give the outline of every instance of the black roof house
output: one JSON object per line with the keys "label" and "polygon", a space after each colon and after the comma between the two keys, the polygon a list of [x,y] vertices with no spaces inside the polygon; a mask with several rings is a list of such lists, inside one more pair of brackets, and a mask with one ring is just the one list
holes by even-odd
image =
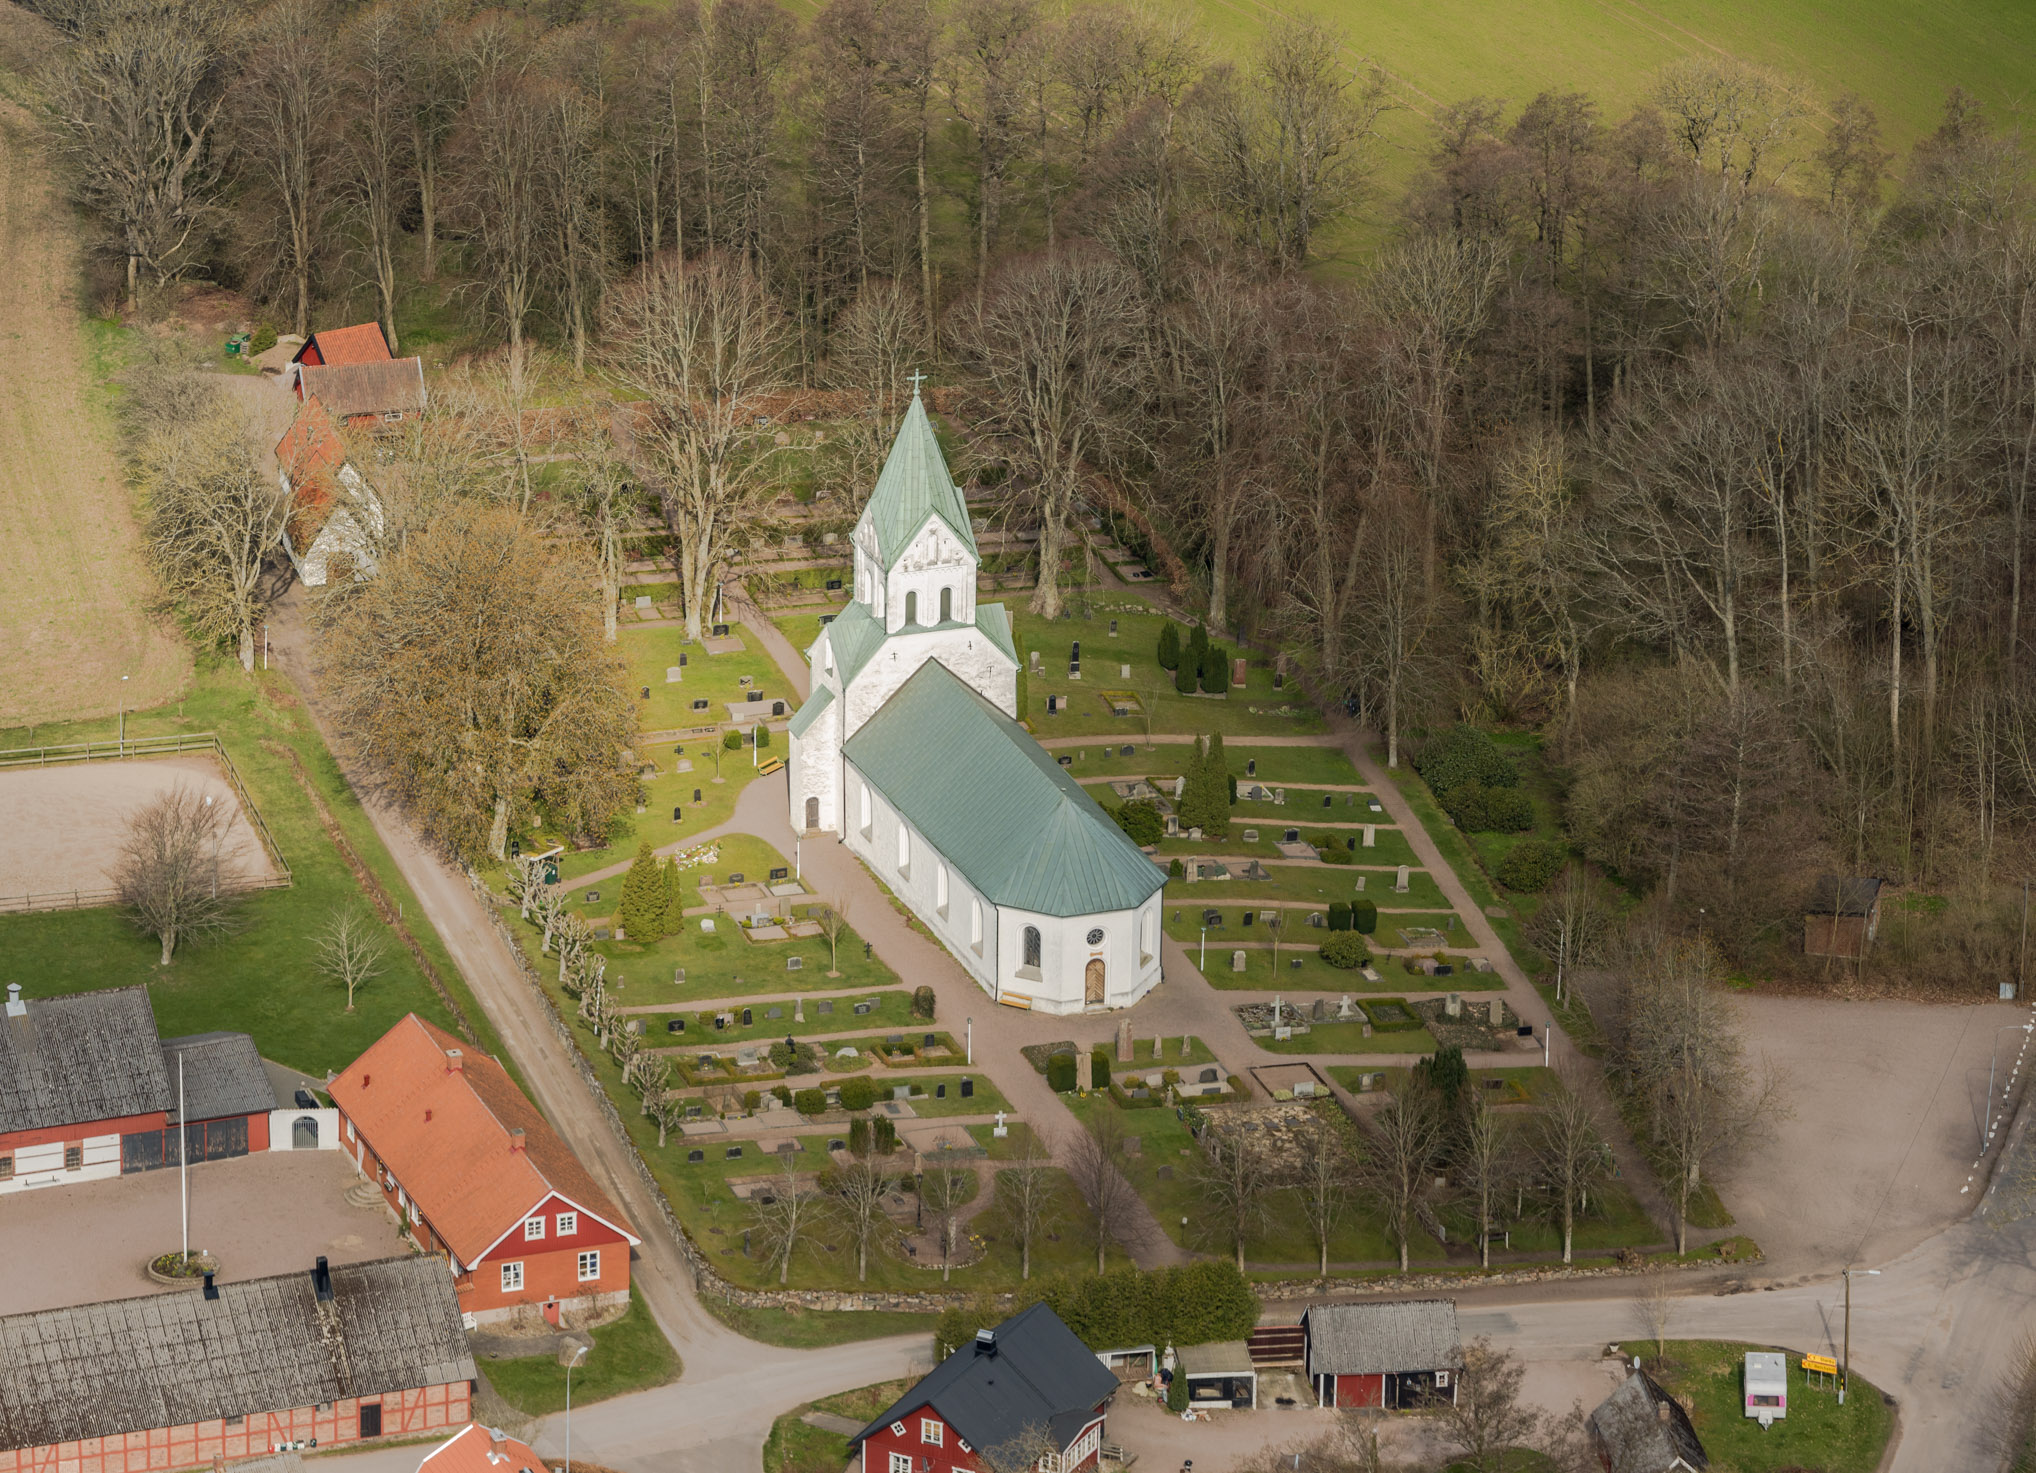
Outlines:
{"label": "black roof house", "polygon": [[1806,911],[1813,914],[1855,917],[1865,917],[1874,913],[1884,882],[1876,877],[1841,876],[1826,873],[1819,875],[1813,884],[1806,906]]}
{"label": "black roof house", "polygon": [[1699,1473],[1708,1468],[1708,1457],[1686,1412],[1664,1388],[1637,1369],[1587,1418],[1589,1430],[1609,1473]]}
{"label": "black roof house", "polygon": [[1043,1431],[1057,1449],[1067,1447],[1095,1415],[1095,1409],[1118,1389],[1118,1379],[1048,1306],[1035,1304],[958,1349],[849,1441],[852,1453],[869,1436],[927,1406],[973,1447],[996,1450]]}

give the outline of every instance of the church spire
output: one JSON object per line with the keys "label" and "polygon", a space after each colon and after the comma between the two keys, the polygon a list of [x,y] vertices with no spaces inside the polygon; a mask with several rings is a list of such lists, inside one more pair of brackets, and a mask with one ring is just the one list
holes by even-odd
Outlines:
{"label": "church spire", "polygon": [[971,559],[979,557],[965,500],[955,486],[920,392],[926,375],[916,372],[908,377],[914,392],[888,457],[857,527],[870,533],[869,543],[881,569],[892,567],[931,517],[938,517],[964,546]]}

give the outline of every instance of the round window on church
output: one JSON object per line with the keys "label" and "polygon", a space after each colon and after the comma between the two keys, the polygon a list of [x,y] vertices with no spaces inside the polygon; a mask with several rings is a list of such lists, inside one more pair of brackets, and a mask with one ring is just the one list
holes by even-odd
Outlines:
{"label": "round window on church", "polygon": [[1104,938],[1104,931],[1100,928],[1093,928],[1087,935],[1087,944],[1093,947],[1101,945]]}

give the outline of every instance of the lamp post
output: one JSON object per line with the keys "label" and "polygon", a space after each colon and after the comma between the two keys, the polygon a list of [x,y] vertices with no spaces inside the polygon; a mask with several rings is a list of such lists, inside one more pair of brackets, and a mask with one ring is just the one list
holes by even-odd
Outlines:
{"label": "lamp post", "polygon": [[1845,1284],[1844,1330],[1840,1383],[1838,1393],[1838,1404],[1843,1407],[1849,1384],[1850,1279],[1856,1272],[1879,1277],[1881,1270],[1861,1270],[1849,1268],[1842,1271]]}
{"label": "lamp post", "polygon": [[125,685],[130,677],[124,673],[121,677],[122,686],[118,701],[118,742],[119,754],[124,757],[124,695]]}
{"label": "lamp post", "polygon": [[1200,938],[1200,969],[1206,973],[1206,947],[1207,925],[1201,927]]}
{"label": "lamp post", "polygon": [[566,1452],[566,1463],[563,1473],[572,1473],[571,1446],[571,1374],[573,1369],[585,1355],[589,1347],[584,1344],[577,1346],[566,1366],[565,1444]]}
{"label": "lamp post", "polygon": [[1986,1150],[1993,1128],[1994,1092],[1997,1064],[1997,1043],[1999,1032],[2020,1030],[2025,1034],[2025,1048],[2028,1035],[2036,1034],[2036,1022],[2027,1022],[2020,1024],[2002,1025],[1996,1029],[1990,1043],[1989,1085],[1984,1125],[1980,1145],[1982,1153]]}
{"label": "lamp post", "polygon": [[[221,836],[215,828],[215,841],[212,867],[211,898],[216,899],[219,868],[219,852]],[[214,800],[212,794],[204,797],[204,805],[207,811],[209,820],[210,815],[209,811],[213,805]]]}

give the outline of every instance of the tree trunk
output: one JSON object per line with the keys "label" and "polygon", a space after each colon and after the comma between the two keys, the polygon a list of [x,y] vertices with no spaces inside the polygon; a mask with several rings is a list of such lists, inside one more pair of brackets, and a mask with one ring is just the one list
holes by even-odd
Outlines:
{"label": "tree trunk", "polygon": [[1227,570],[1232,531],[1228,505],[1223,499],[1223,491],[1219,486],[1219,502],[1212,529],[1212,555],[1211,582],[1208,616],[1212,628],[1226,627],[1227,585]]}
{"label": "tree trunk", "polygon": [[421,279],[426,282],[434,282],[436,274],[436,179],[435,162],[419,140],[418,150],[418,179],[422,242]]}
{"label": "tree trunk", "polygon": [[498,860],[504,859],[506,851],[508,812],[508,799],[504,796],[496,799],[489,832],[488,844],[490,856]]}
{"label": "tree trunk", "polygon": [[177,931],[172,925],[162,929],[159,934],[160,948],[160,965],[166,967],[171,964]]}

